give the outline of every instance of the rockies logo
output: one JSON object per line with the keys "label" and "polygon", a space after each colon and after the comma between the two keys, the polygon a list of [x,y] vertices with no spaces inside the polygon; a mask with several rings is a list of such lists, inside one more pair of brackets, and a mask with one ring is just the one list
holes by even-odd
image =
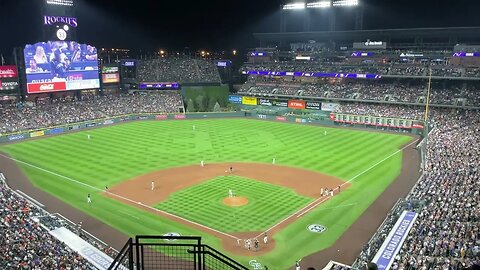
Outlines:
{"label": "rockies logo", "polygon": [[257,262],[257,260],[251,260],[250,259],[249,264],[252,268],[254,270],[260,270],[264,269],[261,264],[262,263]]}
{"label": "rockies logo", "polygon": [[307,227],[310,232],[317,233],[322,233],[328,229],[324,226],[319,224],[312,224]]}
{"label": "rockies logo", "polygon": [[[162,236],[167,236],[176,237],[180,236],[180,234],[176,232],[170,232],[165,234]],[[167,241],[175,241],[178,239],[164,239]]]}

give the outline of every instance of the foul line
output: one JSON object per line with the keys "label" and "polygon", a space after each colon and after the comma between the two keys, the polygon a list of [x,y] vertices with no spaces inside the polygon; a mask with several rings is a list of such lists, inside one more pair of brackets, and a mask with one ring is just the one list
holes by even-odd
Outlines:
{"label": "foul line", "polygon": [[[270,228],[266,230],[266,232],[270,231],[284,222],[289,219],[296,215],[296,219],[307,213],[325,201],[332,196],[323,196],[318,198],[292,214],[289,216],[283,219],[274,225]],[[403,150],[418,142],[418,139],[417,139],[386,157],[368,168],[353,177],[347,181],[341,184],[340,187],[341,187],[353,181],[360,176],[364,174],[377,166]],[[336,191],[339,189],[338,187],[332,190]],[[256,237],[259,237],[264,234],[261,234]]]}
{"label": "foul line", "polygon": [[238,240],[238,238],[234,236],[217,230],[206,226],[201,224],[175,215],[149,206],[142,203],[108,191],[103,191],[105,190],[90,185],[69,177],[47,170],[29,163],[10,157],[0,153],[0,156],[14,161],[28,166],[50,174],[54,175],[67,180],[84,186],[98,191],[102,191],[126,201],[137,204],[151,210],[179,219],[198,226],[209,230]]}

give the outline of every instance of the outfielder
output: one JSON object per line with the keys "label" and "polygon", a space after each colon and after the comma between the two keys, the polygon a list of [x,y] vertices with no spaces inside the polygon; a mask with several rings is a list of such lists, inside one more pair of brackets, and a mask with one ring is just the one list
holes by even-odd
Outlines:
{"label": "outfielder", "polygon": [[233,192],[230,188],[228,194],[229,197],[233,197]]}
{"label": "outfielder", "polygon": [[91,197],[89,193],[87,196],[87,203],[90,204],[92,203]]}
{"label": "outfielder", "polygon": [[89,134],[87,134],[87,139],[91,140],[89,139],[91,139],[91,135]]}
{"label": "outfielder", "polygon": [[153,180],[151,183],[151,189],[153,192],[155,185],[154,181]]}

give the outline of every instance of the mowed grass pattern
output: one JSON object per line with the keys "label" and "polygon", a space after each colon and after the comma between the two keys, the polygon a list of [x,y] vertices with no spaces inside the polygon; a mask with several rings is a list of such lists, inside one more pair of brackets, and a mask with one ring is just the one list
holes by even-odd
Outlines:
{"label": "mowed grass pattern", "polygon": [[[296,194],[293,190],[263,182],[258,181],[237,176],[221,176],[200,184],[184,189],[173,194],[165,201],[157,205],[156,208],[163,210],[207,226],[214,229],[226,232],[235,232],[264,231],[285,217],[293,213],[298,209],[312,201],[313,199]],[[239,207],[231,207],[223,204],[223,199],[228,196],[228,191],[231,189],[236,196],[246,197],[249,201],[249,204]]]}
{"label": "mowed grass pattern", "polygon": [[[103,191],[105,184],[110,186],[136,176],[171,167],[198,164],[204,159],[207,163],[218,162],[249,162],[270,163],[275,156],[277,164],[307,169],[335,176],[348,181],[355,177],[351,187],[297,220],[275,235],[276,247],[274,251],[256,259],[273,269],[288,269],[294,260],[330,246],[344,233],[399,174],[402,162],[401,146],[411,141],[411,137],[397,134],[376,133],[357,130],[245,119],[210,119],[212,120],[142,121],[129,123],[0,146],[0,150],[19,160],[76,180],[87,185],[81,185],[56,175],[18,163],[25,173],[35,185],[73,206],[131,236],[141,234],[163,234],[176,231],[184,235],[200,235],[206,244],[222,250],[221,242],[210,234],[102,196],[93,187]],[[306,230],[309,225],[318,223],[327,226],[329,230],[322,234],[312,234]],[[229,254],[247,265],[251,257],[240,257]],[[88,206],[85,199],[88,193],[92,194],[93,204]],[[223,232],[230,228],[217,223]],[[274,212],[278,207],[274,204],[270,211]],[[87,140],[87,134],[91,134],[91,140]],[[255,215],[257,209],[253,209],[251,215]]]}

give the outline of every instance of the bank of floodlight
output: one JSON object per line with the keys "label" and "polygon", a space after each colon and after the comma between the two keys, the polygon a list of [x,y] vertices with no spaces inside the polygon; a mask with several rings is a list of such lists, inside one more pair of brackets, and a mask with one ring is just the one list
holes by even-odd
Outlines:
{"label": "bank of floodlight", "polygon": [[53,5],[68,6],[72,6],[74,5],[74,1],[72,0],[46,0],[46,3],[49,5]]}
{"label": "bank of floodlight", "polygon": [[297,10],[304,9],[306,8],[306,4],[301,2],[297,3],[292,3],[283,5],[283,10]]}
{"label": "bank of floodlight", "polygon": [[332,4],[330,0],[326,1],[322,1],[307,3],[307,8],[330,8]]}
{"label": "bank of floodlight", "polygon": [[358,6],[359,4],[359,0],[334,0],[332,4],[334,7],[337,6]]}

